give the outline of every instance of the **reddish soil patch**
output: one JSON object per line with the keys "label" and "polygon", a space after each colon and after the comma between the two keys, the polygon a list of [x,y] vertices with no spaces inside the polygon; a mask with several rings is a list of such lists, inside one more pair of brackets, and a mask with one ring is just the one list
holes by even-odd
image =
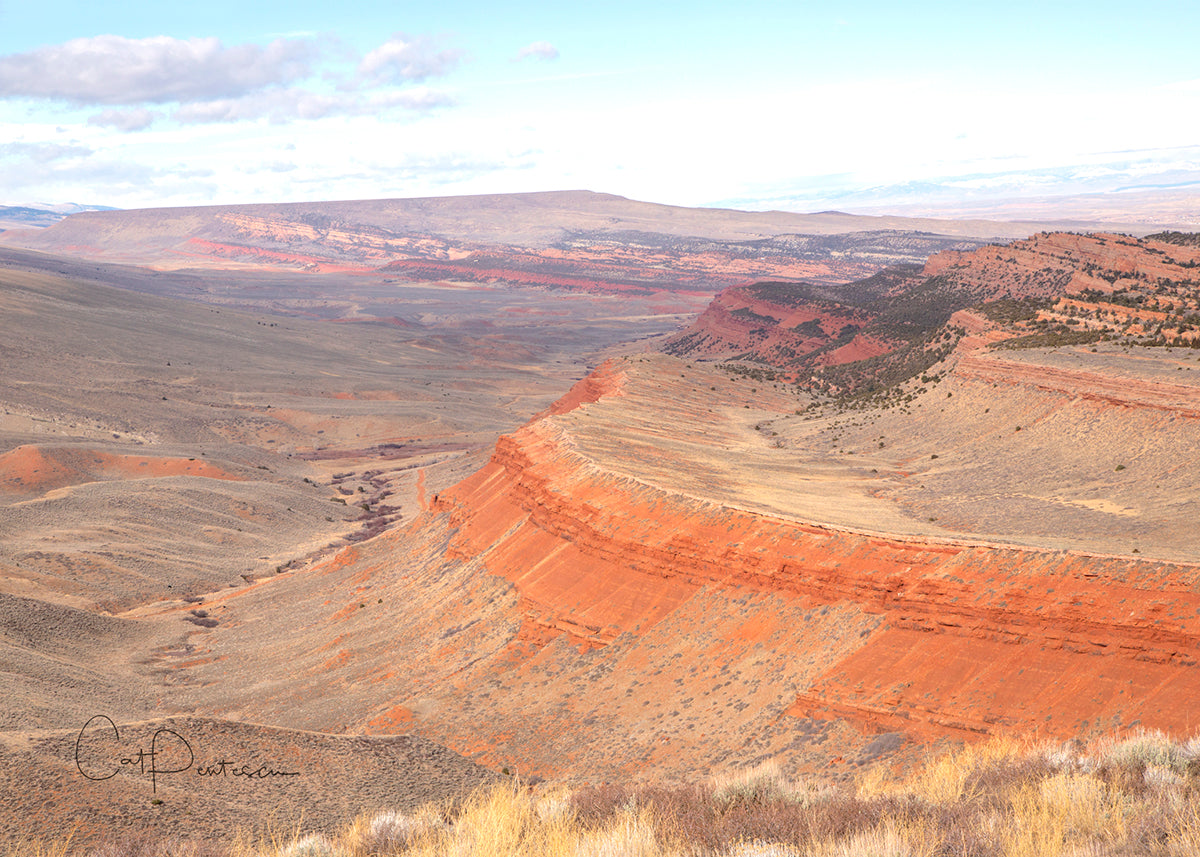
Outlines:
{"label": "reddish soil patch", "polygon": [[25,445],[0,455],[0,490],[9,493],[37,493],[85,482],[177,476],[191,476],[238,481],[242,478],[205,461],[175,457],[158,457],[115,454],[87,448]]}
{"label": "reddish soil patch", "polygon": [[837,365],[866,359],[888,353],[892,350],[891,345],[882,340],[870,336],[856,335],[850,342],[828,352],[827,362],[832,365]]}

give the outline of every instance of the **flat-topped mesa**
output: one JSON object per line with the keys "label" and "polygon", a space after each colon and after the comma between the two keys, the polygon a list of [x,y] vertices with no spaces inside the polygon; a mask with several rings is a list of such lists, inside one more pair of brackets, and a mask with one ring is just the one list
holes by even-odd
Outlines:
{"label": "flat-topped mesa", "polygon": [[1107,234],[1043,233],[1005,245],[991,245],[971,251],[943,251],[930,257],[922,271],[925,277],[944,277],[982,302],[1003,298],[1056,297],[1091,290],[1107,293],[1144,284],[1193,279],[1195,265],[1200,262],[1200,248],[1177,245],[1155,240]]}
{"label": "flat-topped mesa", "polygon": [[[600,650],[620,640],[637,640],[719,592],[765,593],[801,610],[835,606],[879,617],[879,627],[859,639],[816,676],[793,676],[796,697],[787,713],[801,718],[844,719],[868,731],[902,731],[919,738],[1018,732],[1064,737],[1133,723],[1183,734],[1194,727],[1188,700],[1200,691],[1200,566],[988,543],[976,540],[861,532],[753,510],[634,476],[626,462],[595,456],[588,424],[609,419],[615,422],[648,393],[646,369],[624,379],[623,397],[598,396],[590,406],[539,419],[500,441],[488,466],[440,496],[435,509],[450,516],[452,556],[481,561],[489,572],[513,582],[523,605],[522,639],[539,648],[563,634],[582,649]],[[755,652],[772,665],[776,681],[788,682],[788,662],[819,656],[819,639],[807,650]],[[658,432],[640,442],[668,453],[676,444],[666,419]],[[625,438],[631,455],[639,444]]]}

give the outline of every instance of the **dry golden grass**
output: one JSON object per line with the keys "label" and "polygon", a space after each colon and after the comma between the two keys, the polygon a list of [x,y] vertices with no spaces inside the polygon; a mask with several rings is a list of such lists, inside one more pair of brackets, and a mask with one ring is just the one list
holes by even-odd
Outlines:
{"label": "dry golden grass", "polygon": [[973,789],[979,787],[971,783],[974,774],[998,763],[1026,755],[1029,749],[1027,744],[1010,737],[1002,737],[980,744],[967,746],[957,752],[938,756],[902,780],[891,779],[887,768],[877,766],[866,773],[858,782],[858,795],[867,798],[886,796],[909,795],[930,803],[939,804],[960,802],[971,797]]}
{"label": "dry golden grass", "polygon": [[72,846],[72,837],[68,835],[61,838],[46,841],[42,840],[26,840],[20,841],[3,851],[4,857],[68,857],[73,853]]}
{"label": "dry golden grass", "polygon": [[865,774],[852,789],[789,780],[776,766],[762,766],[703,785],[670,787],[531,788],[515,780],[482,789],[453,805],[430,805],[412,813],[387,812],[361,816],[333,833],[306,832],[301,827],[277,830],[257,839],[242,836],[221,845],[138,840],[90,849],[75,849],[69,837],[50,843],[25,842],[0,851],[0,857],[331,857],[702,857],[1127,857],[1200,855],[1200,740],[1181,744],[1156,733],[1142,733],[1085,747],[1075,742],[1059,746],[1035,746],[1007,739],[987,742],[934,758],[905,776],[891,776],[881,767]]}

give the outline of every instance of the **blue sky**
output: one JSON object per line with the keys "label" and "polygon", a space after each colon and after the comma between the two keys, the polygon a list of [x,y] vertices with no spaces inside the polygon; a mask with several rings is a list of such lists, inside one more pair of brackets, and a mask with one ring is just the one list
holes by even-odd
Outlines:
{"label": "blue sky", "polygon": [[0,1],[0,204],[66,201],[122,207],[436,195],[585,188],[664,203],[803,210],[1166,186],[1200,188],[1200,3],[1010,2],[996,4],[849,2],[633,3],[327,2],[169,4]]}

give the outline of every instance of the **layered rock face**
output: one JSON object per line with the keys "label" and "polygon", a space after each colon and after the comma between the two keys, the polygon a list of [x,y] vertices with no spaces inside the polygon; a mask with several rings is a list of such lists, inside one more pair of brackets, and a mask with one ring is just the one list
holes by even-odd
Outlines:
{"label": "layered rock face", "polygon": [[1122,235],[1100,234],[1045,233],[1004,245],[992,245],[972,251],[946,251],[932,256],[924,266],[924,276],[944,276],[972,294],[979,302],[1001,298],[1052,297],[1088,290],[1110,293],[1121,288],[1136,288],[1139,284],[1185,279],[1200,259],[1200,249],[1151,239],[1137,239]]}
{"label": "layered rock face", "polygon": [[1063,337],[1154,335],[1165,341],[1191,342],[1200,323],[1199,251],[1192,246],[1106,234],[1045,233],[1005,245],[991,245],[971,251],[946,250],[931,257],[921,269],[899,267],[844,286],[817,286],[780,283],[735,286],[720,293],[692,326],[668,339],[664,351],[677,356],[705,359],[742,359],[773,367],[790,380],[814,378],[825,368],[925,347],[925,341],[957,311],[992,304],[994,320],[1010,323],[1010,335],[1048,332]]}
{"label": "layered rock face", "polygon": [[[797,416],[797,393],[662,356],[635,357],[602,365],[548,413],[500,440],[489,464],[456,486],[427,496],[429,510],[407,530],[392,530],[303,575],[274,579],[203,605],[222,625],[195,632],[193,660],[170,668],[177,701],[215,714],[329,730],[416,732],[492,766],[587,779],[693,777],[774,759],[787,770],[845,775],[885,753],[914,752],[928,743],[1006,733],[1062,738],[1141,726],[1185,734],[1193,728],[1191,702],[1200,691],[1200,537],[1185,526],[1195,512],[1177,456],[1200,441],[1195,409],[1200,387],[1178,380],[1174,392],[1192,404],[1170,404],[1157,389],[1111,401],[1081,397],[1082,376],[1051,372],[1062,355],[1029,353],[1006,383],[969,361],[912,404],[913,414]],[[296,630],[276,629],[266,646],[250,617],[271,614],[273,603],[287,604]],[[1139,357],[1112,352],[1108,372],[1136,371]],[[1110,453],[1128,464],[1116,473]]]}
{"label": "layered rock face", "polygon": [[808,365],[834,365],[872,357],[895,350],[900,343],[881,335],[862,335],[861,331],[875,320],[875,314],[869,309],[839,303],[803,286],[779,284],[758,284],[733,287],[720,292],[690,328],[669,338],[664,349],[669,354],[707,359],[747,358],[785,369],[801,363]]}
{"label": "layered rock face", "polygon": [[[805,717],[842,717],[866,727],[924,735],[985,733],[1000,730],[1060,736],[1134,723],[1181,732],[1192,727],[1189,696],[1200,690],[1198,569],[1194,566],[911,534],[881,535],[819,525],[820,509],[811,509],[808,521],[781,514],[762,514],[719,502],[719,490],[692,497],[634,478],[632,462],[584,456],[572,428],[586,435],[590,414],[575,412],[570,426],[549,419],[503,440],[488,467],[436,501],[455,523],[454,551],[483,559],[489,569],[513,581],[525,604],[524,635],[538,641],[564,633],[582,647],[606,646],[623,634],[645,633],[702,591],[751,590],[817,607],[835,606],[878,618],[880,625],[798,692],[787,713]],[[593,407],[629,410],[618,393]],[[609,367],[600,371],[615,385],[622,376]],[[624,387],[625,398],[647,394]]]}
{"label": "layered rock face", "polygon": [[[694,777],[773,759],[788,770],[844,775],[886,754],[917,752],[929,743],[1007,733],[1063,739],[1143,726],[1187,735],[1200,682],[1200,536],[1191,460],[1200,444],[1200,361],[1192,350],[1140,346],[1128,339],[1011,350],[992,347],[1014,337],[1013,323],[974,308],[949,316],[959,335],[945,361],[900,385],[901,399],[884,407],[817,407],[796,387],[661,355],[631,355],[604,363],[538,418],[500,439],[487,465],[453,487],[425,491],[422,515],[404,529],[393,528],[304,573],[281,575],[201,605],[220,624],[193,632],[188,661],[160,665],[183,709],[327,731],[416,732],[486,764],[540,775],[593,779]],[[293,626],[265,634],[253,619],[287,609]]]}

